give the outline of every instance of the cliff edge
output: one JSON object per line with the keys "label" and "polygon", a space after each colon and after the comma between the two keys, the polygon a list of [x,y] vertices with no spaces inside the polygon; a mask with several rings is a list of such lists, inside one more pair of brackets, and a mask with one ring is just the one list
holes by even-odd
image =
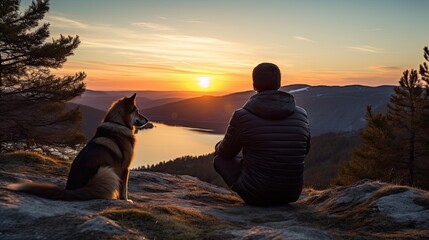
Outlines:
{"label": "cliff edge", "polygon": [[429,234],[429,192],[413,188],[372,181],[362,181],[350,186],[333,188],[321,191],[305,189],[298,202],[288,205],[273,207],[254,207],[245,205],[236,194],[228,190],[201,181],[193,177],[141,171],[131,171],[129,195],[133,203],[117,200],[95,200],[79,202],[56,201],[44,199],[27,194],[14,192],[4,189],[7,184],[23,181],[38,181],[51,182],[64,187],[68,168],[60,162],[51,161],[41,170],[29,163],[24,167],[18,167],[0,158],[0,239],[250,239],[255,240],[268,239],[426,239]]}

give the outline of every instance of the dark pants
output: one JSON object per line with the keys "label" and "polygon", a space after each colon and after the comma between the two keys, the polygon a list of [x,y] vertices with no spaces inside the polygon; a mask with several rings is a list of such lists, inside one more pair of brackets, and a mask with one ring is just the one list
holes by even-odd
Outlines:
{"label": "dark pants", "polygon": [[221,175],[226,184],[227,184],[232,190],[234,185],[240,177],[242,169],[242,157],[243,156],[239,155],[233,159],[225,159],[217,155],[217,156],[214,157],[214,167],[217,173]]}
{"label": "dark pants", "polygon": [[262,196],[256,196],[249,192],[239,188],[235,186],[242,173],[242,157],[243,156],[239,155],[233,159],[225,159],[217,155],[214,158],[214,167],[217,173],[221,175],[226,184],[242,198],[246,203],[250,205],[263,206],[282,205],[291,202],[295,202],[299,198],[302,188],[302,182],[295,185],[287,186],[288,190],[283,192],[280,194],[274,193],[272,194],[266,193]]}

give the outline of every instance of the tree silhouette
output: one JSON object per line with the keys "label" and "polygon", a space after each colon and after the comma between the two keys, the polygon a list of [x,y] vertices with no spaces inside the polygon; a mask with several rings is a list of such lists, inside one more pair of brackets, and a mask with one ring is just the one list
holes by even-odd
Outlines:
{"label": "tree silhouette", "polygon": [[360,135],[362,142],[361,146],[354,149],[352,160],[343,165],[336,179],[335,183],[340,184],[347,184],[365,178],[376,179],[398,183],[405,183],[409,185],[429,189],[429,180],[427,176],[429,173],[429,73],[428,69],[429,55],[429,50],[426,46],[424,49],[424,57],[427,62],[420,65],[419,71],[413,69],[404,71],[399,83],[394,89],[394,93],[391,97],[388,106],[388,110],[387,114],[373,114],[369,107],[367,111],[367,118],[368,122],[367,126]]}
{"label": "tree silhouette", "polygon": [[400,145],[404,147],[403,149],[408,153],[404,155],[404,160],[409,173],[408,180],[408,184],[412,186],[415,184],[415,170],[416,160],[422,152],[422,147],[420,146],[423,134],[423,126],[417,122],[424,110],[424,104],[426,100],[426,94],[419,76],[417,70],[405,70],[399,82],[400,86],[396,86],[394,89],[395,93],[391,97],[388,107],[388,117],[392,124],[396,126],[395,130],[398,137],[397,140]]}
{"label": "tree silhouette", "polygon": [[83,81],[86,76],[82,71],[72,76],[65,76],[59,77],[51,74],[50,69],[56,69],[61,68],[68,58],[79,45],[80,41],[78,37],[65,36],[61,35],[58,39],[54,39],[50,42],[46,41],[49,36],[49,23],[39,24],[49,9],[49,0],[43,0],[33,1],[26,11],[21,13],[19,9],[20,0],[1,0],[0,5],[0,142],[23,140],[42,143],[75,143],[83,141],[84,137],[80,132],[79,124],[81,117],[79,110],[65,111],[65,102],[82,94],[85,89]]}
{"label": "tree silhouette", "polygon": [[352,159],[344,163],[340,169],[338,175],[333,181],[334,184],[343,185],[347,185],[362,179],[367,179],[387,181],[392,181],[396,173],[394,172],[395,166],[398,160],[401,159],[401,154],[397,146],[395,137],[393,132],[393,128],[384,114],[372,112],[371,106],[368,106],[366,115],[367,127],[359,133],[361,144],[353,149]]}
{"label": "tree silhouette", "polygon": [[429,64],[428,66],[429,60],[429,48],[427,47],[425,47],[424,50],[424,55],[423,55],[426,61],[422,64],[420,66],[419,72],[423,81],[425,81],[427,83],[426,88],[427,90],[429,87]]}
{"label": "tree silhouette", "polygon": [[426,99],[424,104],[422,114],[421,112],[420,117],[418,120],[419,125],[423,127],[423,135],[422,135],[424,143],[423,144],[422,159],[417,173],[423,177],[418,178],[425,186],[429,186],[429,178],[426,176],[429,172],[429,113],[429,48],[425,46],[423,57],[427,61],[420,65],[419,72],[422,80],[426,83],[425,86],[425,93]]}

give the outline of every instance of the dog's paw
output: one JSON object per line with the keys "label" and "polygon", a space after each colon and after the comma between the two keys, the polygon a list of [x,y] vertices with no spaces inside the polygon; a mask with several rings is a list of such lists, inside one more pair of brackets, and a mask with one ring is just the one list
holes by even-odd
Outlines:
{"label": "dog's paw", "polygon": [[130,199],[126,199],[125,201],[129,203],[133,203],[134,202]]}

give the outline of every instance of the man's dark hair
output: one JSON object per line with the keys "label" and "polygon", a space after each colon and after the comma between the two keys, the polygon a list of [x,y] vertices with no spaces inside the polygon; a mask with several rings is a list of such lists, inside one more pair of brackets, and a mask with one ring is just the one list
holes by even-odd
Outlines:
{"label": "man's dark hair", "polygon": [[261,63],[254,68],[252,76],[253,78],[253,85],[255,90],[259,92],[269,90],[276,90],[280,88],[281,79],[281,75],[280,70],[275,64],[269,63]]}

